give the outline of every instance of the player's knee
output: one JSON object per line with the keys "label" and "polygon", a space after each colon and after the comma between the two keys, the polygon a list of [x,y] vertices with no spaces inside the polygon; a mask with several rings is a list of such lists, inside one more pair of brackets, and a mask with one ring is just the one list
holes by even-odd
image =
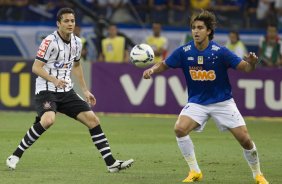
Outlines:
{"label": "player's knee", "polygon": [[91,115],[87,117],[86,126],[91,129],[92,128],[93,128],[100,124],[100,121],[98,117],[94,114],[92,115]]}
{"label": "player's knee", "polygon": [[55,122],[55,119],[51,117],[46,117],[48,118],[41,119],[40,123],[41,123],[44,128],[47,129],[52,126]]}
{"label": "player's knee", "polygon": [[178,124],[176,124],[174,128],[174,131],[177,137],[182,137],[187,135],[187,130],[184,130],[186,129]]}

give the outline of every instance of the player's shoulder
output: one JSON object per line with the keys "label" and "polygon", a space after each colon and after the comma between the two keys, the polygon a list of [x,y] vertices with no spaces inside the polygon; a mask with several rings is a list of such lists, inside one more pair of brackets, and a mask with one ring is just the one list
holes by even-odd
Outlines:
{"label": "player's shoulder", "polygon": [[82,42],[81,38],[73,34],[73,39],[77,41],[78,42]]}
{"label": "player's shoulder", "polygon": [[194,43],[193,41],[190,41],[186,43],[187,44],[182,45],[175,50],[178,50],[178,52],[182,52],[180,51],[185,52],[187,52],[192,50]]}
{"label": "player's shoulder", "polygon": [[58,41],[58,37],[59,38],[57,34],[56,36],[56,32],[54,32],[50,34],[45,37],[42,41],[42,42],[46,43],[46,42],[50,43]]}
{"label": "player's shoulder", "polygon": [[210,47],[209,45],[210,51],[212,51],[214,53],[219,54],[223,54],[229,51],[229,49],[224,45],[220,45],[219,43],[212,41],[210,41]]}
{"label": "player's shoulder", "polygon": [[214,51],[218,51],[226,49],[226,47],[227,46],[221,45],[218,43],[214,41],[210,41],[210,49]]}

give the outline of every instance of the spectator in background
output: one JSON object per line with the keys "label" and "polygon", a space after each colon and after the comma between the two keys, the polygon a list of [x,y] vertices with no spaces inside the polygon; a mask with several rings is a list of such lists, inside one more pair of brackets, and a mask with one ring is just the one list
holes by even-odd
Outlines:
{"label": "spectator in background", "polygon": [[97,14],[100,18],[106,18],[106,19],[110,18],[110,17],[112,13],[112,6],[111,8],[109,0],[92,0],[93,4],[93,8]]}
{"label": "spectator in background", "polygon": [[81,30],[80,26],[76,25],[74,29],[74,34],[81,39],[82,46],[81,55],[81,59],[82,61],[86,61],[87,59],[87,54],[88,52],[87,47],[87,43],[86,39],[82,36],[81,35]]}
{"label": "spectator in background", "polygon": [[141,25],[142,24],[147,23],[149,18],[148,16],[149,12],[148,0],[130,0],[130,7],[131,5],[130,11],[132,15],[133,18],[134,16],[137,21],[142,21]]}
{"label": "spectator in background", "polygon": [[190,0],[190,5],[192,10],[197,10],[206,9],[210,8],[211,4],[211,0]]}
{"label": "spectator in background", "polygon": [[110,18],[110,21],[116,23],[133,23],[134,21],[134,19],[131,15],[129,9],[129,0],[109,0],[110,4],[110,5],[112,8],[113,12]]}
{"label": "spectator in background", "polygon": [[215,11],[215,13],[217,16],[219,24],[217,24],[221,27],[226,27],[234,29],[238,29],[242,27],[243,25],[243,21],[244,17],[242,12],[244,7],[244,1],[246,0],[214,0],[213,4],[214,5],[210,8]]}
{"label": "spectator in background", "polygon": [[28,4],[28,1],[30,0],[10,1],[12,0],[1,0],[0,3],[0,21],[23,21],[23,18],[25,14],[25,8]]}
{"label": "spectator in background", "polygon": [[108,26],[108,35],[106,38],[102,39],[101,46],[101,52],[99,55],[98,61],[112,62],[117,63],[124,63],[129,61],[128,43],[127,42],[125,37],[123,36],[119,36],[118,33],[118,29],[116,25],[112,24]]}
{"label": "spectator in background", "polygon": [[281,43],[279,38],[278,31],[276,25],[271,24],[267,26],[267,31],[265,36],[261,37],[259,44],[259,56],[261,59],[261,64],[266,67],[275,67],[279,65],[280,65],[280,61],[281,53],[280,55]]}
{"label": "spectator in background", "polygon": [[269,24],[277,23],[277,19],[273,0],[259,0],[258,4],[257,13],[258,24],[260,28],[265,28]]}
{"label": "spectator in background", "polygon": [[190,41],[194,40],[193,39],[191,32],[189,31],[190,32],[186,33],[181,41],[180,45],[183,45],[189,42]]}
{"label": "spectator in background", "polygon": [[280,0],[273,0],[275,1],[274,8],[275,6],[275,11],[277,16],[278,26],[279,29],[282,29],[282,1]]}
{"label": "spectator in background", "polygon": [[226,47],[234,53],[239,57],[243,59],[246,54],[248,53],[245,45],[240,39],[239,34],[237,31],[230,31],[229,36],[228,34],[229,39],[226,44]]}
{"label": "spectator in background", "polygon": [[151,17],[152,22],[158,22],[166,25],[168,22],[168,0],[149,0],[150,15]]}
{"label": "spectator in background", "polygon": [[145,41],[145,43],[146,43],[152,47],[154,51],[155,57],[155,62],[159,62],[163,61],[166,57],[167,53],[167,49],[168,45],[167,38],[163,36],[161,36],[161,33],[162,27],[160,23],[153,23],[152,26],[153,35],[148,36]]}
{"label": "spectator in background", "polygon": [[246,1],[244,8],[245,22],[245,24],[246,28],[254,28],[258,26],[257,13],[258,4],[259,0],[250,0]]}
{"label": "spectator in background", "polygon": [[185,22],[188,18],[188,1],[184,0],[169,0],[169,24],[172,25],[176,26],[185,25],[188,23],[186,22]]}

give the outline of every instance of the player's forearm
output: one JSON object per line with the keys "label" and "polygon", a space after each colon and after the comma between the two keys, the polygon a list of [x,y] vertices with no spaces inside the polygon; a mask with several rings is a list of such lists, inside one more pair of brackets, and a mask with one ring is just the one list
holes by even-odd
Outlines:
{"label": "player's forearm", "polygon": [[160,73],[168,69],[168,67],[169,66],[165,65],[164,61],[160,62],[159,62],[155,64],[155,65],[150,68],[153,72],[154,73]]}
{"label": "player's forearm", "polygon": [[43,67],[36,64],[35,63],[32,67],[32,72],[38,76],[39,76],[44,79],[50,82],[54,83],[56,79],[55,77],[48,74],[43,68]]}
{"label": "player's forearm", "polygon": [[256,64],[252,63],[246,62],[245,72],[248,72],[246,73],[254,71],[256,67]]}
{"label": "player's forearm", "polygon": [[74,75],[79,82],[80,87],[83,92],[88,91],[88,89],[84,78],[84,74],[82,68],[80,64],[76,64],[75,66],[74,64],[73,71],[72,69]]}

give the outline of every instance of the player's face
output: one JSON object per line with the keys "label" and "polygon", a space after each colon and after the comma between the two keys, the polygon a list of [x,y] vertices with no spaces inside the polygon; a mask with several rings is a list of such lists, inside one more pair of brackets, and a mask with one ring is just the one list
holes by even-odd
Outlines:
{"label": "player's face", "polygon": [[212,31],[208,30],[203,21],[195,21],[192,25],[192,35],[194,42],[199,43],[201,43],[205,41],[208,41],[209,39],[208,37],[211,32]]}
{"label": "player's face", "polygon": [[75,19],[73,14],[72,13],[62,14],[62,18],[59,23],[57,20],[57,25],[60,32],[64,34],[69,34],[73,33],[75,25]]}

